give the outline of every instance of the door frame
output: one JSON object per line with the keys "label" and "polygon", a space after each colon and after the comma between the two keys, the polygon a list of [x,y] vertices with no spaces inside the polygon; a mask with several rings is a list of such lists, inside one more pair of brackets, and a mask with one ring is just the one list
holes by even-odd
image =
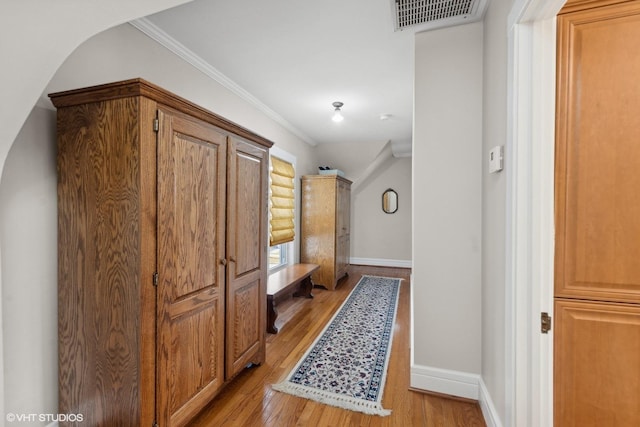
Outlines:
{"label": "door frame", "polygon": [[507,175],[506,216],[507,220],[505,298],[506,310],[505,321],[506,345],[505,388],[506,404],[505,425],[530,426],[553,425],[553,330],[548,334],[540,334],[539,318],[542,311],[553,314],[554,223],[555,84],[556,52],[556,16],[566,0],[515,0],[508,18],[508,104],[506,157]]}

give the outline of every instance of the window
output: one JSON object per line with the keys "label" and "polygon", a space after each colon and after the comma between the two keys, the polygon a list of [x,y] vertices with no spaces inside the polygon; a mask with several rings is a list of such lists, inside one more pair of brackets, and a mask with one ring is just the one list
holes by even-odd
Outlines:
{"label": "window", "polygon": [[294,209],[295,203],[295,191],[294,187],[295,171],[292,163],[275,156],[270,156],[270,163],[269,221],[269,269],[272,270],[288,264],[293,256],[292,243],[295,237]]}
{"label": "window", "polygon": [[276,245],[269,248],[269,270],[277,269],[288,264],[288,246],[287,242],[282,244]]}
{"label": "window", "polygon": [[294,183],[295,173],[292,164],[271,155],[270,180],[270,246],[274,246],[283,243],[293,241],[295,236],[294,227],[294,207],[295,203],[294,188]]}

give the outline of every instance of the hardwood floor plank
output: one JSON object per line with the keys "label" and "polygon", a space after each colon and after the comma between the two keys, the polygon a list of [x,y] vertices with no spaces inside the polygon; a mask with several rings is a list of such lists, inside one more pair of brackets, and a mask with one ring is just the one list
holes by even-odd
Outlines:
{"label": "hardwood floor plank", "polygon": [[[291,298],[278,304],[277,334],[267,336],[267,354],[265,364],[242,371],[197,418],[191,425],[195,427],[216,426],[267,426],[280,427],[297,426],[332,427],[404,427],[408,426],[441,427],[457,426],[466,427],[485,426],[479,404],[409,390],[410,366],[410,318],[410,269],[361,266],[352,266],[348,277],[341,280],[335,292],[315,287],[313,299]],[[390,416],[382,417],[337,408],[272,390],[271,385],[280,381],[285,377],[320,333],[363,275],[372,275],[402,278],[396,323],[394,327],[392,349],[382,403],[384,408],[393,410]]]}

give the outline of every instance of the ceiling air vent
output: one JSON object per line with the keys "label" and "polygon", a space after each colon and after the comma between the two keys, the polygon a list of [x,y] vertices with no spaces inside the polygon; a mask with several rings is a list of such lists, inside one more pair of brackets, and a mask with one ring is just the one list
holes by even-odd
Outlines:
{"label": "ceiling air vent", "polygon": [[482,19],[487,0],[392,0],[394,10],[395,28],[396,31],[409,28],[419,31],[456,25],[473,22]]}

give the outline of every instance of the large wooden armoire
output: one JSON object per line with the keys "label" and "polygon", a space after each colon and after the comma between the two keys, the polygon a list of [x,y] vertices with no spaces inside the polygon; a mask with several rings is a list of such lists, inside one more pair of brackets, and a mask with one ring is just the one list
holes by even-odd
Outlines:
{"label": "large wooden armoire", "polygon": [[229,380],[248,365],[263,363],[265,355],[267,248],[267,190],[268,150],[272,143],[255,134],[143,80],[137,79],[49,95],[58,110],[59,324],[59,413],[83,414],[83,426],[183,426],[207,404]]}
{"label": "large wooden armoire", "polygon": [[554,322],[554,426],[640,426],[640,237],[640,146],[638,142],[640,123],[640,1],[592,0],[568,0],[558,16],[555,184],[556,208]]}
{"label": "large wooden armoire", "polygon": [[348,274],[350,251],[350,209],[351,181],[336,175],[307,175],[302,177],[301,230],[301,262],[319,264],[320,268],[313,274],[312,279],[316,285],[321,285],[330,290],[334,290],[340,278]]}

